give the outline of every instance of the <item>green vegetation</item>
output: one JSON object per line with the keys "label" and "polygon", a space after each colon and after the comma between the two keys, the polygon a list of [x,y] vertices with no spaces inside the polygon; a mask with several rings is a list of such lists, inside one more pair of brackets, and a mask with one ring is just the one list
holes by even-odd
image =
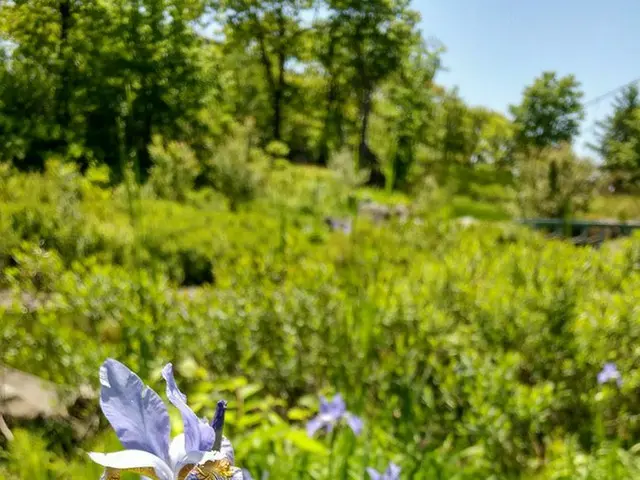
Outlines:
{"label": "green vegetation", "polygon": [[[457,91],[437,84],[445,47],[424,39],[409,0],[122,0],[17,0],[0,4],[0,362],[75,390],[86,384],[97,387],[98,366],[108,357],[118,358],[158,390],[161,367],[170,361],[197,414],[210,417],[220,396],[230,401],[227,422],[239,464],[258,478],[365,479],[368,466],[382,472],[391,461],[402,467],[402,478],[631,479],[640,475],[637,352],[640,248],[635,236],[587,249],[547,238],[511,222],[521,216],[639,218],[640,104],[635,86],[622,90],[594,148],[602,163],[578,156],[572,147],[585,111],[578,79],[545,71],[526,88],[507,116],[480,106],[468,106]],[[95,399],[76,412],[81,418],[42,421],[7,417],[10,434],[0,427],[0,478],[32,480],[98,478],[101,473],[84,452],[118,450],[118,440],[103,423],[92,423],[99,405]],[[318,395],[339,393],[366,424],[362,436],[343,428],[328,436],[307,436],[304,425],[318,410]],[[614,361],[623,382],[598,382],[598,372]]]}
{"label": "green vegetation", "polygon": [[[306,472],[318,479],[333,474],[361,477],[367,465],[382,469],[391,459],[402,466],[406,478],[566,478],[607,478],[611,471],[621,472],[617,478],[634,478],[640,466],[633,453],[638,431],[634,363],[638,248],[632,238],[598,250],[578,248],[508,224],[456,225],[443,211],[422,215],[422,222],[376,224],[359,215],[351,235],[326,230],[323,215],[349,212],[351,186],[329,170],[284,166],[264,171],[266,189],[247,207],[233,213],[215,192],[188,192],[185,203],[160,199],[150,190],[136,189],[133,210],[122,189],[101,186],[99,171],[80,176],[68,165],[51,162],[44,174],[5,173],[2,194],[4,288],[43,299],[27,312],[7,304],[2,320],[3,362],[64,385],[96,384],[97,368],[106,356],[117,357],[157,386],[161,366],[171,360],[195,410],[210,417],[219,395],[230,400],[229,425],[239,464],[258,476],[263,472],[289,479]],[[100,474],[81,453],[87,449],[116,450],[118,445],[110,431],[74,444],[58,430],[37,433],[18,429],[3,458],[6,478],[97,478]],[[350,431],[339,430],[331,457],[326,441],[306,438],[303,423],[315,413],[317,392],[343,392],[350,409],[366,419],[365,433],[356,439]],[[596,376],[606,361],[615,361],[624,377],[623,385],[597,383]]]}

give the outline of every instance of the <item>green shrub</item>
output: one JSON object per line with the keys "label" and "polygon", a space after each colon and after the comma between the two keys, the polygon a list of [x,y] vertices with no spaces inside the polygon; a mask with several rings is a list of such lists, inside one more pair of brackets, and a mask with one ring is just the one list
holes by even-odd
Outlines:
{"label": "green shrub", "polygon": [[517,159],[518,179],[518,205],[523,216],[546,216],[556,218],[563,218],[588,211],[591,202],[597,190],[597,179],[595,167],[589,159],[577,157],[568,144],[540,151],[528,152]]}
{"label": "green shrub", "polygon": [[[362,478],[365,465],[380,468],[392,459],[403,466],[403,478],[606,478],[607,468],[620,478],[633,478],[638,467],[633,448],[640,433],[639,376],[634,363],[640,331],[636,298],[640,293],[640,257],[637,240],[632,238],[595,250],[548,239],[523,227],[485,222],[464,226],[438,215],[425,215],[422,223],[377,225],[358,220],[349,236],[326,233],[320,213],[326,208],[345,208],[328,193],[340,189],[343,181],[327,169],[290,169],[269,173],[269,189],[264,197],[239,213],[142,196],[134,229],[125,202],[112,190],[86,182],[71,204],[80,217],[64,217],[54,202],[63,196],[61,181],[48,174],[12,175],[7,180],[17,187],[0,206],[3,254],[9,255],[11,266],[4,269],[5,283],[16,292],[48,292],[48,300],[35,308],[1,311],[0,344],[4,346],[2,362],[72,386],[95,378],[97,367],[106,356],[117,357],[154,384],[163,363],[173,361],[186,378],[185,390],[200,414],[209,416],[218,395],[230,399],[229,425],[237,444],[238,461],[257,476],[265,472],[284,478],[298,478],[303,470],[318,478],[328,478],[330,440],[311,441],[303,435],[304,422],[316,407],[316,394],[342,392],[351,410],[367,419],[367,435],[357,439],[343,432],[335,437],[332,478]],[[501,205],[474,202],[470,197],[443,197],[440,202],[454,213],[497,219]],[[596,376],[606,362],[616,362],[625,382],[599,385]],[[64,457],[73,472],[94,473],[81,456]],[[10,462],[0,460],[0,470],[15,478],[17,453],[12,451]],[[37,457],[48,462],[46,450]],[[28,188],[39,201],[29,199]]]}
{"label": "green shrub", "polygon": [[153,164],[149,177],[149,181],[154,191],[160,198],[178,201],[185,201],[189,192],[193,190],[196,178],[199,173],[199,165],[195,154],[187,144],[173,141],[166,142],[159,136],[154,136],[152,144],[148,148]]}
{"label": "green shrub", "polygon": [[205,184],[211,186],[226,196],[229,203],[229,207],[232,211],[236,211],[240,205],[251,201],[257,196],[261,183],[261,174],[258,165],[252,161],[254,154],[248,142],[246,135],[238,134],[216,149],[212,158],[206,162],[203,175]]}

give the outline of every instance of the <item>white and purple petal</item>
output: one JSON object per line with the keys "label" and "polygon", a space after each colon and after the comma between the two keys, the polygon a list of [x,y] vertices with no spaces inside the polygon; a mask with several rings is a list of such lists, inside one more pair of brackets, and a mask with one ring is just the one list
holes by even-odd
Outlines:
{"label": "white and purple petal", "polygon": [[223,436],[222,439],[220,451],[231,463],[233,465],[235,465],[235,453],[231,441],[227,437]]}
{"label": "white and purple petal", "polygon": [[92,461],[108,469],[118,472],[131,472],[143,474],[148,476],[155,472],[155,476],[160,480],[174,480],[174,473],[164,460],[151,453],[140,450],[124,450],[119,452],[107,453],[101,453],[91,452],[88,454]]}

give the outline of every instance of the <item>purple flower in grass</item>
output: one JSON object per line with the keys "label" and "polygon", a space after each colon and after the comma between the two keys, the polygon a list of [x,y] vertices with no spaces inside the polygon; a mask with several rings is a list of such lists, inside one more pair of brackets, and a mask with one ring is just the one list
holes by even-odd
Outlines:
{"label": "purple flower in grass", "polygon": [[341,395],[337,393],[330,402],[323,396],[320,397],[320,410],[318,415],[310,420],[307,424],[307,432],[309,436],[313,436],[319,429],[326,429],[326,431],[331,432],[336,424],[341,420],[344,419],[348,425],[356,435],[359,435],[363,427],[363,422],[360,418],[346,410],[346,405]]}
{"label": "purple flower in grass", "polygon": [[117,480],[123,472],[137,473],[153,480],[179,480],[208,478],[242,480],[242,471],[233,466],[233,458],[229,458],[222,449],[214,451],[215,435],[214,429],[196,415],[186,403],[186,397],[176,385],[171,364],[166,365],[162,373],[167,385],[167,395],[172,404],[180,410],[184,425],[184,432],[170,441],[170,425],[168,411],[158,394],[143,383],[138,376],[123,364],[113,359],[107,359],[100,368],[100,381],[101,385],[100,402],[103,413],[113,427],[125,450],[111,453],[89,453],[90,459],[106,468],[101,480]]}
{"label": "purple flower in grass", "polygon": [[620,387],[622,383],[622,377],[615,364],[616,363],[609,362],[604,365],[603,369],[599,372],[597,376],[597,380],[599,384],[604,384],[614,379],[617,383]]}
{"label": "purple flower in grass", "polygon": [[388,466],[385,472],[381,473],[372,468],[367,468],[367,472],[372,480],[399,480],[401,470],[399,466],[391,462]]}

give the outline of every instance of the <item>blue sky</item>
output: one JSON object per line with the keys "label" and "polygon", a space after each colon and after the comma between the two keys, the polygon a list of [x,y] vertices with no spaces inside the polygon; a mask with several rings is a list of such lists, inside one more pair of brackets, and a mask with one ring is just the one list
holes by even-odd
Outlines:
{"label": "blue sky", "polygon": [[[413,6],[422,13],[422,30],[425,37],[434,36],[446,46],[447,52],[443,58],[445,66],[451,71],[439,74],[438,81],[449,86],[458,85],[462,96],[469,104],[486,106],[506,113],[508,104],[520,101],[523,88],[544,70],[553,70],[563,74],[574,73],[582,85],[587,101],[640,77],[640,0],[413,0]],[[593,121],[608,114],[613,95],[588,108],[582,134],[574,146],[581,153],[590,153],[584,146],[585,141],[593,139]]]}

